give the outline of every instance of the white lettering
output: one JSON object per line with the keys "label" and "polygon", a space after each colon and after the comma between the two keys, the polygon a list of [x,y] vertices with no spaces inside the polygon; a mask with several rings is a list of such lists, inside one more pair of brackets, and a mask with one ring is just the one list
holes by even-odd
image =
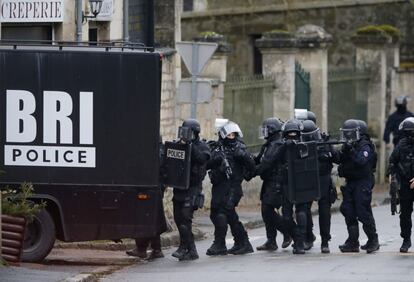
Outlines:
{"label": "white lettering", "polygon": [[64,0],[0,0],[0,21],[5,23],[10,22],[63,22]]}
{"label": "white lettering", "polygon": [[36,103],[33,94],[28,91],[20,90],[6,90],[6,141],[9,142],[28,143],[34,141],[36,137],[36,120],[32,115],[35,111],[36,107]]}
{"label": "white lettering", "polygon": [[185,158],[185,151],[180,150],[168,149],[167,150],[167,156],[168,158],[172,158],[184,160]]}
{"label": "white lettering", "polygon": [[5,145],[4,156],[4,164],[10,166],[34,166],[57,167],[95,167],[95,148],[85,147],[69,147],[47,146],[29,146],[27,145],[23,146]]}
{"label": "white lettering", "polygon": [[80,114],[79,118],[80,124],[79,123],[80,129],[79,133],[80,139],[80,144],[93,144],[93,92],[80,92],[80,97],[79,95],[80,103],[79,101],[80,108],[79,110]]}
{"label": "white lettering", "polygon": [[72,114],[73,106],[71,97],[68,93],[59,91],[44,91],[43,118],[43,139],[44,143],[50,143],[57,144],[57,128],[58,122],[60,127],[60,138],[59,140],[61,144],[73,144],[72,132],[73,134],[73,127],[71,119],[68,117]]}

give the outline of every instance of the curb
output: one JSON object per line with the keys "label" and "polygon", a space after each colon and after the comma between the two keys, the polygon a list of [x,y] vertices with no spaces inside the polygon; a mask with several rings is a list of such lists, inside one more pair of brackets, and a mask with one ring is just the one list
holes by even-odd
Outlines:
{"label": "curb", "polygon": [[[124,251],[135,248],[135,241],[132,239],[124,239],[122,243],[117,243],[112,241],[90,242],[91,241],[83,242],[73,242],[69,243],[61,242],[56,242],[53,248],[60,249],[91,249],[95,250],[118,251]],[[178,246],[180,242],[179,235],[178,231],[174,231],[170,232],[161,234],[161,246],[164,248],[172,246]],[[197,228],[193,228],[193,231],[195,240],[201,240],[205,238],[206,233]]]}
{"label": "curb", "polygon": [[105,276],[103,275],[108,275],[116,271],[121,269],[123,267],[117,266],[106,266],[97,269],[89,273],[83,273],[75,275],[65,279],[61,281],[66,282],[99,282],[101,277]]}
{"label": "curb", "polygon": [[[75,242],[71,243],[59,242],[55,243],[54,248],[61,249],[91,249],[96,250],[119,251],[124,251],[135,248],[135,243],[133,239],[125,239],[120,243],[116,243],[111,241],[93,242]],[[161,244],[163,248],[174,246],[178,246],[180,241],[178,231],[174,231],[170,232],[161,234]],[[262,219],[255,220],[251,220],[243,223],[246,229],[254,229],[263,227],[264,223]],[[193,228],[194,237],[196,241],[202,240],[208,237],[208,233],[204,232],[198,228]],[[377,206],[385,205],[390,203],[390,197],[386,197],[382,199],[377,199],[373,200],[371,205],[374,207]],[[336,213],[340,212],[340,205],[338,200],[331,208],[331,213]],[[318,215],[318,210],[315,205],[312,209],[312,215]]]}

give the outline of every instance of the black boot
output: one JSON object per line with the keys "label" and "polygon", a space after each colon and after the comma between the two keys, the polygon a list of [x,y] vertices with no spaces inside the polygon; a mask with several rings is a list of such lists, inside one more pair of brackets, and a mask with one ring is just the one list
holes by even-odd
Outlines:
{"label": "black boot", "polygon": [[292,240],[291,236],[287,235],[284,235],[283,243],[282,244],[282,248],[284,249],[288,247],[289,247],[293,240]]}
{"label": "black boot", "polygon": [[180,259],[182,259],[187,252],[187,248],[185,247],[183,246],[185,245],[180,244],[180,245],[176,251],[171,255],[174,257]]}
{"label": "black boot", "polygon": [[304,244],[302,240],[298,240],[294,242],[293,249],[293,254],[305,254]]}
{"label": "black boot", "polygon": [[259,251],[276,251],[278,248],[277,244],[275,239],[269,239],[262,245],[257,247],[256,249]]}
{"label": "black boot", "polygon": [[148,258],[147,257],[147,251],[146,249],[142,249],[134,248],[135,249],[126,251],[126,254],[130,256],[134,256],[137,257],[144,259]]}
{"label": "black boot", "polygon": [[304,243],[304,248],[306,251],[311,249],[313,246],[314,241],[316,240],[316,237],[312,232],[309,237]]}
{"label": "black boot", "polygon": [[164,256],[163,252],[161,250],[155,249],[154,251],[153,249],[149,257],[148,256],[148,260],[154,260],[159,258],[163,258]]}
{"label": "black boot", "polygon": [[369,243],[369,238],[367,242],[366,243],[366,244],[360,246],[360,249],[365,250],[366,250]]}
{"label": "black boot", "polygon": [[179,259],[179,260],[183,259],[183,258],[188,251],[188,246],[190,241],[191,243],[190,237],[191,239],[191,230],[188,229],[187,226],[183,225],[179,225],[178,228],[180,236],[180,244],[178,248],[172,255],[174,257]]}
{"label": "black boot", "polygon": [[344,253],[351,252],[355,252],[355,253],[359,252],[359,240],[358,242],[359,234],[359,229],[358,225],[352,225],[354,226],[349,226],[348,229],[349,236],[345,243],[339,246],[340,251]]}
{"label": "black boot", "polygon": [[365,245],[366,251],[367,253],[371,253],[376,251],[379,250],[380,247],[378,239],[378,234],[376,233],[376,229],[375,224],[371,224],[373,225],[363,225],[364,232],[365,232],[368,238],[368,240],[366,246]]}
{"label": "black boot", "polygon": [[378,250],[379,250],[380,247],[378,239],[378,235],[376,234],[370,239],[372,240],[368,240],[366,248],[366,252],[368,253],[372,253]]}
{"label": "black boot", "polygon": [[407,253],[409,248],[411,247],[411,241],[408,237],[408,239],[404,239],[402,244],[400,248],[400,252],[403,253]]}
{"label": "black boot", "polygon": [[321,247],[321,253],[328,254],[326,253],[330,253],[329,245],[327,240],[322,240]]}
{"label": "black boot", "polygon": [[182,261],[195,260],[199,258],[198,251],[197,253],[196,247],[194,243],[195,242],[190,242],[192,243],[189,243],[188,251],[186,253],[181,259],[178,260]]}
{"label": "black boot", "polygon": [[249,253],[253,253],[254,251],[252,246],[250,242],[249,241],[248,237],[246,236],[242,242],[240,248],[239,248],[232,253],[232,254],[236,255],[240,255]]}
{"label": "black boot", "polygon": [[206,255],[211,256],[223,255],[227,255],[227,250],[226,245],[224,240],[215,240],[210,248],[207,250]]}

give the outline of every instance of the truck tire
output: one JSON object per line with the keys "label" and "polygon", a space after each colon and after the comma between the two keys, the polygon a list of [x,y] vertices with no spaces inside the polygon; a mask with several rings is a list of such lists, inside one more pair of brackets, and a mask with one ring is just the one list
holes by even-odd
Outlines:
{"label": "truck tire", "polygon": [[33,221],[27,224],[25,232],[24,243],[22,257],[22,261],[27,262],[40,262],[48,255],[52,248],[54,244],[56,236],[55,231],[55,225],[53,220],[51,216],[47,210],[43,209],[39,213],[35,215]]}

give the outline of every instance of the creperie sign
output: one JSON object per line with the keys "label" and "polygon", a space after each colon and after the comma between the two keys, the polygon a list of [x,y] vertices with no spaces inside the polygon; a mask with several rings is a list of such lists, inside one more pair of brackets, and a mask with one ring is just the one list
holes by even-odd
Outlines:
{"label": "creperie sign", "polygon": [[64,4],[64,0],[2,0],[0,8],[0,21],[4,23],[13,23],[36,22],[63,22]]}

